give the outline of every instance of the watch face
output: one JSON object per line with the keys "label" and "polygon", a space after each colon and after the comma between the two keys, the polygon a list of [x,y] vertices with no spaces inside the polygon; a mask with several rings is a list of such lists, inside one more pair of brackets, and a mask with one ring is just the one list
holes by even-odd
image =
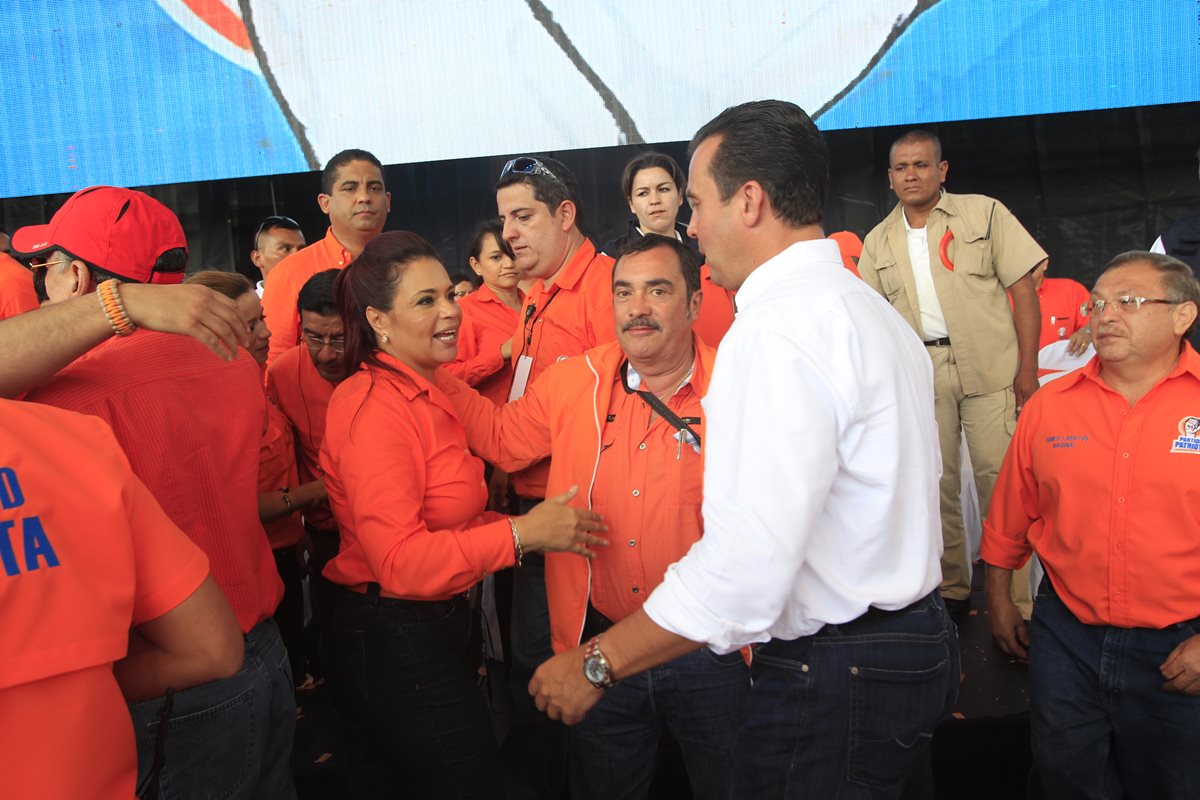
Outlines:
{"label": "watch face", "polygon": [[585,676],[591,683],[598,686],[604,683],[608,677],[608,671],[605,665],[599,657],[595,656],[589,656],[585,658],[583,667]]}

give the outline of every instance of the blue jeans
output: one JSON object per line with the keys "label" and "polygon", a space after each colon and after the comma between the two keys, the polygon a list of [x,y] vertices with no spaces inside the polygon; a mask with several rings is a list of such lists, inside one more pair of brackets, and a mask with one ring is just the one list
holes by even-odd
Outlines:
{"label": "blue jeans", "polygon": [[[160,777],[160,800],[200,797],[239,798],[295,798],[290,762],[295,729],[294,685],[288,655],[274,621],[268,618],[245,635],[245,651],[242,669],[235,676],[176,693],[166,733],[165,764]],[[137,743],[139,793],[143,790],[152,767],[163,697],[130,705]]]}
{"label": "blue jeans", "polygon": [[[497,746],[468,647],[470,612],[464,596],[444,601],[410,601],[370,597],[342,589],[336,597],[332,617],[323,634],[324,663],[338,706],[366,737],[361,742],[371,748],[363,762],[354,764],[357,773],[376,769],[371,757],[381,763],[388,791],[407,797],[434,798],[501,797],[503,792]],[[371,775],[355,775],[355,779],[370,780]]]}
{"label": "blue jeans", "polygon": [[1032,797],[1055,798],[1153,798],[1157,800],[1200,797],[1200,697],[1165,692],[1159,667],[1177,645],[1200,632],[1196,619],[1160,630],[1086,625],[1077,620],[1055,593],[1048,579],[1042,581],[1030,626],[1031,742],[1033,752]]}
{"label": "blue jeans", "polygon": [[604,696],[579,725],[569,729],[572,797],[602,800],[646,797],[655,772],[660,731],[664,723],[682,749],[694,798],[701,800],[729,798],[734,736],[741,724],[744,702],[750,690],[750,674],[740,651],[720,656],[705,648],[617,683],[605,691]]}
{"label": "blue jeans", "polygon": [[815,634],[791,641],[773,640],[756,649],[751,668],[754,683],[745,706],[745,722],[735,742],[733,798],[886,798],[932,796],[930,748],[934,730],[955,701],[961,673],[957,634],[936,591],[898,613],[872,613],[844,625],[827,625]]}

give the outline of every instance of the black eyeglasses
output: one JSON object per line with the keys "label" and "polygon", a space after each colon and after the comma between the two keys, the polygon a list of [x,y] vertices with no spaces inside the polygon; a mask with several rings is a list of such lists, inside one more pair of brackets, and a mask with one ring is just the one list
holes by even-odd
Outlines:
{"label": "black eyeglasses", "polygon": [[537,159],[530,157],[518,157],[507,162],[500,173],[500,180],[512,173],[543,176],[552,181],[565,190],[565,185],[553,172]]}
{"label": "black eyeglasses", "polygon": [[292,230],[300,230],[299,224],[294,220],[287,216],[273,215],[264,219],[260,224],[257,229],[253,239],[253,245],[255,250],[259,249],[259,240],[262,233],[276,227],[283,227]]}

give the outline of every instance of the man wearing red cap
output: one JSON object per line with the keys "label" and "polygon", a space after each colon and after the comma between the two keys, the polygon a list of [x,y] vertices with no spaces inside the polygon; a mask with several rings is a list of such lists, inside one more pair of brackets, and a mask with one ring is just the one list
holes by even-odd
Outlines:
{"label": "man wearing red cap", "polygon": [[283,593],[266,535],[258,519],[256,482],[259,448],[267,417],[258,366],[244,349],[230,363],[216,359],[197,341],[150,331],[137,332],[121,300],[119,282],[178,283],[186,265],[186,242],[177,218],[165,206],[139,191],[97,186],[75,194],[46,225],[23,228],[13,236],[14,250],[32,262],[40,286],[52,304],[95,292],[117,336],[62,370],[51,382],[30,393],[27,399],[98,416],[111,425],[133,468],[170,517],[207,555],[214,579],[232,607],[244,637],[244,664],[235,676],[130,706],[137,741],[140,784],[150,774],[162,719],[168,719],[162,786],[185,786],[203,795],[275,798],[294,796],[289,764],[295,721],[291,669],[272,615]]}

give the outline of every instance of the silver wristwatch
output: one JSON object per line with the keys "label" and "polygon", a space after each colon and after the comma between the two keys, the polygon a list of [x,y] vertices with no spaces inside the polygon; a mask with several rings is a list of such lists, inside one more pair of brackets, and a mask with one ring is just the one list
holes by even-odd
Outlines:
{"label": "silver wristwatch", "polygon": [[595,688],[604,689],[611,687],[614,683],[610,664],[605,656],[601,651],[599,645],[599,635],[590,641],[586,648],[583,663],[583,675]]}

